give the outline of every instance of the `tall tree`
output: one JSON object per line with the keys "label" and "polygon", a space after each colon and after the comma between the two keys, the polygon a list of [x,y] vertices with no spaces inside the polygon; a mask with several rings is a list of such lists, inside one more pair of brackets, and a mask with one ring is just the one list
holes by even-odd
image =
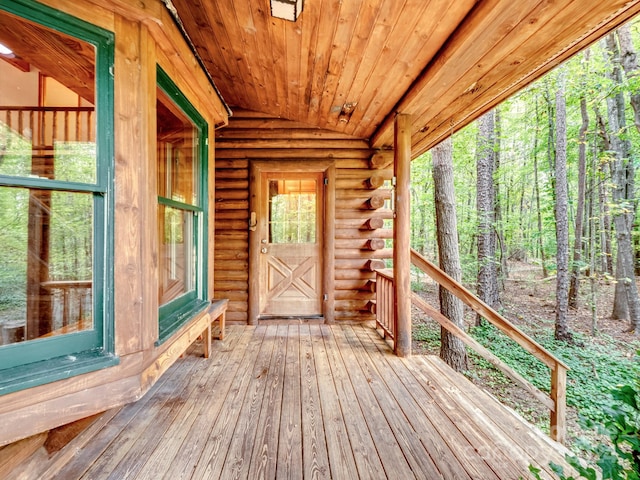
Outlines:
{"label": "tall tree", "polygon": [[568,192],[567,175],[566,166],[567,162],[566,153],[567,148],[566,127],[565,71],[562,66],[558,73],[558,84],[556,92],[556,120],[555,179],[555,191],[556,203],[555,208],[557,252],[556,257],[557,268],[555,336],[556,340],[571,341],[572,337],[568,325],[568,298],[569,276],[568,268],[569,258]]}
{"label": "tall tree", "polygon": [[[495,197],[494,202],[495,230],[496,239],[498,243],[497,247],[500,252],[500,256],[498,266],[499,291],[504,291],[504,279],[509,277],[507,257],[507,251],[505,243],[504,220],[503,220],[501,199],[500,192],[500,182],[496,174],[500,172],[501,160],[501,148],[502,126],[500,108],[495,107],[495,137],[494,152],[495,156],[493,181]],[[522,190],[520,203],[521,209],[524,196],[524,189]]]}
{"label": "tall tree", "polygon": [[[456,208],[453,173],[452,142],[450,136],[432,149],[435,212],[436,214],[437,238],[440,268],[457,281],[462,281],[462,271],[460,262]],[[462,371],[468,369],[468,361],[465,347],[463,343],[445,329],[441,327],[441,345],[440,356],[445,362],[458,371]],[[441,286],[439,290],[440,308],[442,313],[459,327],[464,328],[463,307],[462,302]]]}
{"label": "tall tree", "polygon": [[[478,263],[477,288],[478,297],[494,309],[499,308],[499,294],[496,261],[495,206],[495,189],[494,180],[496,147],[495,124],[495,111],[491,110],[478,119],[478,130],[476,154],[477,188],[476,200],[478,221],[477,236]],[[482,316],[478,315],[476,323],[480,324]]]}
{"label": "tall tree", "polygon": [[[634,183],[635,169],[632,160],[629,155],[630,147],[629,141],[623,134],[626,128],[624,91],[619,87],[623,84],[622,72],[619,61],[620,51],[615,33],[610,33],[605,39],[606,50],[611,68],[608,75],[615,88],[614,93],[607,98],[607,106],[609,125],[609,142],[613,157],[612,168],[612,183],[613,217],[618,248],[616,267],[616,275],[618,282],[616,286],[616,296],[614,303],[621,303],[625,297],[630,322],[636,333],[640,334],[640,298],[635,280],[634,255],[631,232],[635,214]],[[618,312],[614,304],[614,314]]]}
{"label": "tall tree", "polygon": [[[599,162],[596,172],[598,179],[597,185],[598,189],[600,232],[600,243],[602,262],[602,272],[609,274],[613,274],[612,247],[610,234],[612,230],[607,189],[605,187],[609,179],[611,170],[605,162]],[[595,104],[594,109],[598,134],[601,139],[604,146],[604,150],[608,152],[611,148],[607,131],[606,122]],[[626,309],[626,301],[622,303]],[[626,318],[626,312],[623,318]]]}
{"label": "tall tree", "polygon": [[[580,107],[582,122],[579,130],[578,139],[578,196],[577,201],[574,234],[573,259],[571,267],[571,271],[568,302],[570,308],[577,308],[577,301],[579,288],[580,270],[580,264],[582,256],[583,244],[583,221],[585,205],[586,173],[587,132],[589,125],[589,119],[585,94],[582,92],[580,99]],[[589,62],[589,49],[584,52],[585,63]]]}
{"label": "tall tree", "polygon": [[[628,81],[633,82],[637,82],[640,66],[639,68],[636,52],[634,47],[629,23],[618,28],[617,35],[619,43],[621,64]],[[636,128],[640,133],[640,91],[633,86],[630,90],[630,103],[634,113],[634,123]]]}
{"label": "tall tree", "polygon": [[535,100],[536,122],[536,127],[534,131],[533,162],[534,184],[534,188],[537,216],[538,239],[543,276],[545,279],[548,275],[546,263],[546,255],[544,247],[543,234],[542,215],[540,197],[539,174],[538,153],[539,113],[538,98],[537,95]]}

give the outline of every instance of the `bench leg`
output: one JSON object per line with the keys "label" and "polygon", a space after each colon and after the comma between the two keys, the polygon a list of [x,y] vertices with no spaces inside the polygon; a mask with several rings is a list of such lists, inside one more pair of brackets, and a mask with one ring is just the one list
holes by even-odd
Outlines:
{"label": "bench leg", "polygon": [[210,358],[211,348],[211,324],[210,322],[205,330],[204,335],[205,337],[203,342],[204,352],[204,358]]}
{"label": "bench leg", "polygon": [[219,339],[222,340],[224,339],[225,329],[225,320],[226,312],[224,312],[220,315],[219,320],[219,326],[220,328]]}

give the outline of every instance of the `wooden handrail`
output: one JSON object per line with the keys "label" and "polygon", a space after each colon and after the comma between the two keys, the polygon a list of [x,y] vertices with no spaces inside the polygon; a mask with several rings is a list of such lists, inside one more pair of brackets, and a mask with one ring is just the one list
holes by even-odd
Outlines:
{"label": "wooden handrail", "polygon": [[462,285],[418,253],[412,249],[411,254],[412,264],[428,275],[436,282],[454,295],[517,343],[524,349],[533,355],[550,368],[551,372],[551,387],[549,396],[538,389],[494,355],[456,325],[418,296],[413,296],[413,303],[470,347],[514,381],[522,386],[551,410],[550,421],[550,437],[563,444],[566,439],[566,373],[569,368],[566,364],[552,354],[486,304]]}
{"label": "wooden handrail", "polygon": [[28,111],[41,112],[92,112],[96,109],[93,106],[79,107],[49,106],[0,106],[0,111],[23,111],[30,112]]}

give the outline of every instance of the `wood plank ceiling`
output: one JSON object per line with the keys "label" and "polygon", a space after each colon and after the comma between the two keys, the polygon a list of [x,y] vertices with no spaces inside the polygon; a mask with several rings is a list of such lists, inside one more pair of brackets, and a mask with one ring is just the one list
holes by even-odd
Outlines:
{"label": "wood plank ceiling", "polygon": [[304,11],[295,23],[271,17],[269,0],[172,0],[187,32],[225,100],[232,107],[254,110],[367,139],[374,148],[391,147],[393,140],[393,119],[396,112],[412,114],[414,119],[412,138],[414,156],[425,151],[529,83],[640,11],[639,0],[305,0]]}

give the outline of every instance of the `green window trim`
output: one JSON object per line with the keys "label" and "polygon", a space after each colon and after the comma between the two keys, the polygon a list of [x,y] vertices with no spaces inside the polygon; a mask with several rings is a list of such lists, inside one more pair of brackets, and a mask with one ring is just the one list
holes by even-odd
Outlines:
{"label": "green window trim", "polygon": [[157,69],[157,85],[193,123],[198,132],[197,154],[199,162],[198,177],[197,206],[164,197],[158,196],[158,204],[187,211],[193,213],[195,218],[193,232],[193,238],[196,250],[196,282],[195,289],[187,292],[164,305],[159,307],[159,334],[156,346],[161,344],[171,337],[174,333],[190,319],[205,309],[209,305],[207,280],[208,252],[208,190],[208,123],[163,69],[158,64]]}
{"label": "green window trim", "polygon": [[0,395],[66,378],[117,364],[119,360],[114,356],[115,346],[113,302],[114,212],[114,87],[113,76],[114,54],[114,33],[32,0],[0,0],[1,10],[86,42],[95,47],[95,109],[98,122],[96,126],[96,182],[90,184],[23,177],[0,176],[0,186],[35,188],[65,192],[78,192],[91,193],[93,200],[93,307],[94,329],[7,345],[0,347]]}

